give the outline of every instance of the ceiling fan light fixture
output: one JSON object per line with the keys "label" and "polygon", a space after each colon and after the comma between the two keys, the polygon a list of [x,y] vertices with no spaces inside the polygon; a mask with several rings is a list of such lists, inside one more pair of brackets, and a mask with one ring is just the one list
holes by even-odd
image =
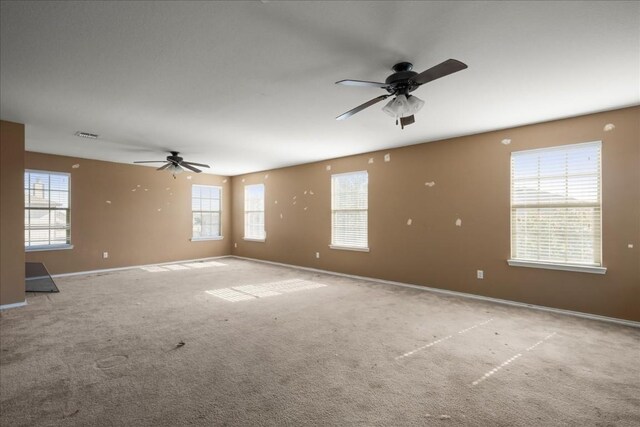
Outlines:
{"label": "ceiling fan light fixture", "polygon": [[384,106],[382,110],[390,116],[397,119],[413,115],[419,111],[424,106],[425,102],[414,95],[405,96],[407,95],[398,95]]}
{"label": "ceiling fan light fixture", "polygon": [[184,170],[183,168],[176,164],[171,164],[166,170],[173,174],[174,176],[183,172]]}

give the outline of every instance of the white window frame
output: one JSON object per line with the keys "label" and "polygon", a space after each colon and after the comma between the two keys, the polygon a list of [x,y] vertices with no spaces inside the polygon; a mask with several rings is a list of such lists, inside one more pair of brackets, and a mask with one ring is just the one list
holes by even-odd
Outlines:
{"label": "white window frame", "polygon": [[[192,236],[191,241],[198,241],[219,240],[223,240],[222,229],[222,192],[223,190],[221,186],[206,185],[198,184],[192,184],[192,232]],[[205,210],[193,210],[193,199],[194,201],[193,191],[194,187],[217,189],[219,197],[218,200],[218,210],[213,209]],[[218,225],[217,234],[215,232],[208,236],[194,236],[193,231],[195,216],[196,213],[218,213]],[[198,197],[199,199],[216,200],[214,197],[208,198]]]}
{"label": "white window frame", "polygon": [[[243,239],[247,241],[262,242],[266,241],[266,225],[265,202],[265,184],[250,184],[244,186],[244,235]],[[252,188],[261,188],[262,198],[261,209],[253,210],[248,210],[247,207],[249,205],[248,200],[248,194]],[[262,213],[262,218],[263,220],[261,233],[253,234],[248,234],[252,227],[250,220],[255,213]]]}
{"label": "white window frame", "polygon": [[[511,258],[507,260],[508,264],[515,267],[524,267],[557,270],[602,274],[606,274],[606,269],[602,264],[602,169],[602,141],[593,141],[584,143],[563,145],[545,148],[512,152],[510,166],[511,173],[510,178],[511,183],[510,188],[510,213],[511,229],[510,233],[511,251]],[[566,263],[559,260],[543,260],[535,259],[517,258],[515,254],[516,247],[513,222],[516,210],[524,208],[534,208],[537,206],[549,207],[558,209],[565,208],[569,209],[574,206],[564,203],[546,203],[542,205],[532,204],[514,205],[513,191],[514,187],[513,178],[514,174],[513,167],[514,169],[513,155],[518,155],[535,154],[536,152],[557,150],[559,151],[573,149],[580,146],[597,146],[599,150],[597,201],[592,203],[581,203],[580,206],[598,208],[600,217],[599,225],[599,229],[594,230],[598,235],[593,264],[582,264]],[[577,175],[564,174],[567,180]]]}
{"label": "white window frame", "polygon": [[[71,240],[71,174],[65,172],[25,169],[23,188],[29,195],[29,200],[28,204],[23,201],[25,216],[25,232],[32,229],[30,223],[31,216],[26,213],[30,210],[45,210],[49,211],[49,218],[52,211],[66,211],[66,217],[67,225],[63,227],[43,227],[38,229],[55,230],[66,230],[67,234],[66,243],[62,244],[30,245],[26,244],[31,242],[31,238],[25,239],[25,252],[26,252],[74,249]],[[68,184],[67,190],[62,190],[67,192],[67,208],[54,208],[48,207],[35,208],[31,206],[32,188],[29,187],[28,174],[32,173],[37,174],[44,174],[49,175],[49,186],[47,192],[51,193],[50,182],[50,175],[66,176]],[[49,241],[51,240],[49,234]]]}
{"label": "white window frame", "polygon": [[[368,229],[368,173],[367,169],[362,171],[358,171],[336,174],[331,174],[331,244],[328,246],[332,249],[365,252],[369,252]],[[334,202],[335,200],[335,193],[336,189],[334,187],[335,179],[339,179],[341,177],[353,175],[361,175],[361,173],[365,175],[367,182],[367,206],[363,209],[336,209]],[[366,229],[365,244],[361,246],[347,245],[342,242],[336,241],[336,231],[334,219],[335,217],[335,213],[341,211],[364,211],[366,214]]]}

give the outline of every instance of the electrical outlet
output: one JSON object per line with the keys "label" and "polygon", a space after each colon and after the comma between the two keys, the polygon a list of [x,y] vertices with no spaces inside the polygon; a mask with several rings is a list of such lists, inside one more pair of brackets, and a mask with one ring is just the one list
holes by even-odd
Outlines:
{"label": "electrical outlet", "polygon": [[316,252],[315,255],[318,260],[320,257],[320,253],[318,252]]}
{"label": "electrical outlet", "polygon": [[103,259],[107,259],[109,257],[109,253],[107,252],[103,252],[102,257]]}
{"label": "electrical outlet", "polygon": [[483,270],[477,270],[477,279],[482,279],[484,278],[484,274]]}

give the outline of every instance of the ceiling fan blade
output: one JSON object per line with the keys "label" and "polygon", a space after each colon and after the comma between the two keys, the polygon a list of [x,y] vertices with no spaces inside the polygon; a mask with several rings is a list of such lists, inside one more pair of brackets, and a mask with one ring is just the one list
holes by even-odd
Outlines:
{"label": "ceiling fan blade", "polygon": [[423,84],[437,79],[468,68],[466,64],[454,59],[449,59],[419,74],[410,80],[418,84]]}
{"label": "ceiling fan blade", "polygon": [[167,169],[171,164],[172,163],[168,162],[166,164],[156,169],[156,170],[160,171],[161,170]]}
{"label": "ceiling fan blade", "polygon": [[190,164],[185,164],[185,162],[183,162],[179,165],[192,171],[197,173],[201,173],[201,170],[198,169],[189,165]]}
{"label": "ceiling fan blade", "polygon": [[337,120],[342,120],[346,119],[359,112],[391,96],[391,94],[386,95],[382,95],[371,100],[357,107],[342,114],[335,119]]}
{"label": "ceiling fan blade", "polygon": [[386,88],[388,85],[385,83],[367,81],[353,80],[348,79],[346,80],[342,80],[335,83],[338,84],[349,86],[373,87]]}
{"label": "ceiling fan blade", "polygon": [[186,164],[194,166],[198,166],[207,168],[211,168],[210,167],[209,165],[197,163],[191,162],[182,161],[180,164],[182,165]]}
{"label": "ceiling fan blade", "polygon": [[165,160],[161,160],[163,161],[135,161],[132,163],[163,163],[167,161]]}

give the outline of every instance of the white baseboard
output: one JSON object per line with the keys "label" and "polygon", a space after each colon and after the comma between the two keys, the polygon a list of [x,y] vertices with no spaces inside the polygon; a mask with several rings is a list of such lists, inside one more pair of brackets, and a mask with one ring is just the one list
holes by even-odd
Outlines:
{"label": "white baseboard", "polygon": [[231,257],[231,255],[221,255],[223,256],[201,258],[197,259],[183,260],[173,261],[158,263],[122,267],[103,269],[76,272],[55,274],[51,275],[52,278],[73,276],[80,275],[84,275],[109,272],[119,271],[140,268],[144,267],[165,265],[191,262],[195,262],[204,261],[223,258]]}
{"label": "white baseboard", "polygon": [[3,310],[20,307],[28,305],[26,300],[22,302],[8,304],[0,305],[0,311]]}
{"label": "white baseboard", "polygon": [[636,328],[640,328],[640,322],[574,311],[549,307],[530,304],[478,295],[418,285],[380,279],[362,276],[353,275],[325,270],[282,263],[234,255],[230,255],[230,257],[281,266],[315,272],[356,279],[397,286],[407,287],[441,294],[485,301],[507,305],[520,307],[583,318],[619,324]]}

